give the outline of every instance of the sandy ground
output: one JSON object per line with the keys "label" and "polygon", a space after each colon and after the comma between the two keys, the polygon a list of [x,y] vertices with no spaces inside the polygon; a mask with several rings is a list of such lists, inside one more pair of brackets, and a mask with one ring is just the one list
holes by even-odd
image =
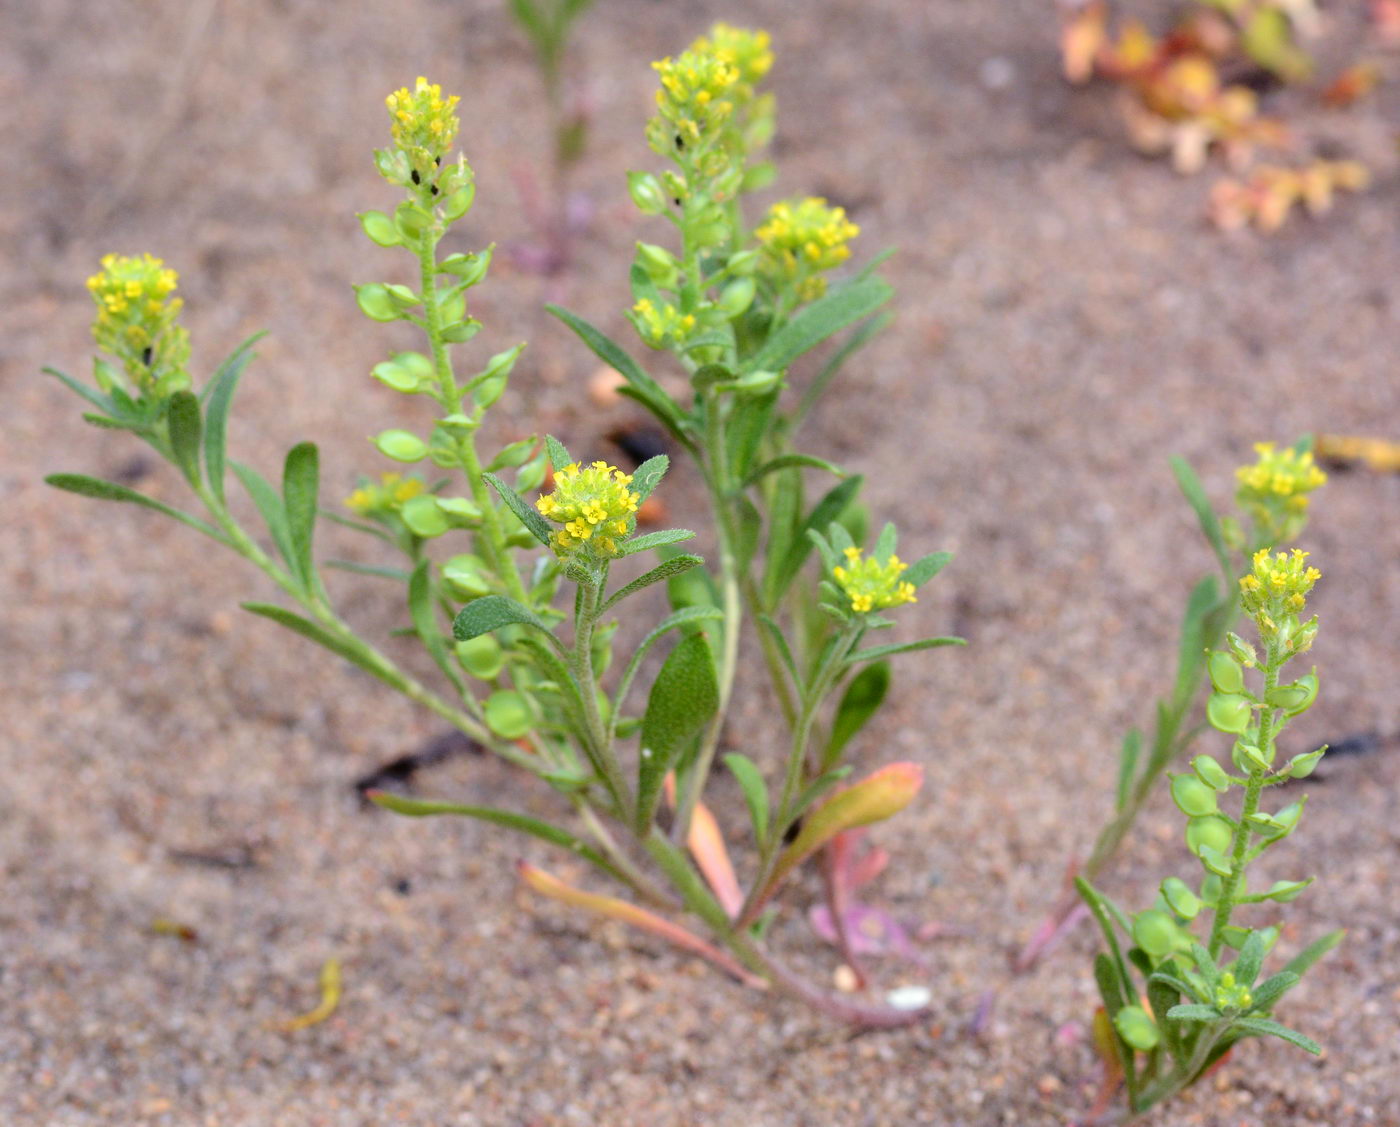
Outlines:
{"label": "sandy ground", "polygon": [[[202,371],[253,329],[272,331],[244,385],[232,439],[239,457],[271,468],[296,438],[317,437],[331,498],[380,465],[364,435],[427,416],[366,377],[398,339],[357,315],[347,287],[402,265],[358,236],[353,212],[394,202],[368,159],[384,132],[383,94],[423,72],[463,95],[464,141],[481,186],[467,245],[527,240],[513,176],[542,166],[545,132],[527,52],[495,3],[89,3],[12,0],[0,6],[0,105],[6,118],[0,388],[6,405],[0,631],[0,1122],[16,1127],[112,1125],[1065,1124],[1085,1105],[1093,1054],[1056,1036],[1093,1010],[1087,929],[1007,994],[981,1038],[964,1035],[970,1013],[1053,897],[1068,856],[1086,847],[1109,798],[1116,742],[1168,681],[1178,607],[1209,561],[1166,469],[1169,453],[1188,455],[1222,504],[1252,441],[1316,430],[1399,435],[1396,126],[1400,91],[1314,124],[1338,149],[1372,159],[1378,184],[1324,223],[1298,222],[1273,239],[1219,236],[1199,222],[1208,179],[1184,180],[1126,150],[1105,90],[1073,91],[1058,80],[1047,4],[858,0],[747,5],[601,0],[579,39],[598,124],[576,186],[599,206],[574,270],[554,282],[502,268],[479,293],[483,355],[525,336],[533,342],[496,422],[502,439],[539,427],[598,454],[608,425],[581,393],[592,359],[538,309],[555,295],[621,335],[630,242],[664,235],[632,215],[621,171],[655,165],[641,138],[653,77],[647,65],[724,16],[770,26],[779,52],[781,191],[823,193],[851,209],[867,252],[892,244],[900,321],[849,373],[808,442],[868,475],[875,512],[898,518],[909,554],[949,547],[959,554],[902,629],[966,634],[973,645],[902,665],[893,701],[859,752],[868,765],[912,757],[929,772],[921,801],[877,838],[895,857],[879,895],[904,918],[951,925],[926,951],[932,972],[886,960],[881,984],[930,983],[935,1019],[907,1032],[855,1036],[790,1003],[746,991],[647,939],[523,896],[511,872],[520,855],[571,872],[542,848],[465,823],[403,821],[357,805],[352,779],[439,734],[432,720],[298,639],[236,611],[237,599],[268,595],[255,573],[162,518],[55,494],[39,478],[58,469],[117,476],[174,501],[181,483],[121,436],[84,428],[75,400],[38,367],[87,370],[89,303],[81,284],[104,250],[152,250],[179,268]],[[1350,939],[1287,1003],[1281,1016],[1328,1046],[1317,1062],[1279,1043],[1250,1042],[1214,1082],[1154,1120],[1162,1124],[1400,1124],[1400,938],[1395,744],[1323,765],[1297,843],[1269,874],[1324,878],[1287,913],[1286,946],[1343,923]],[[1400,612],[1400,478],[1346,474],[1321,494],[1306,542],[1320,566],[1322,700],[1297,729],[1298,745],[1400,726],[1394,625]],[[1151,807],[1108,887],[1134,905],[1186,861],[1174,811]],[[420,791],[547,812],[551,803],[497,763],[463,758],[421,776]],[[345,962],[345,999],[332,1020],[293,1036],[268,1025],[315,1002],[317,969],[333,954]],[[835,962],[801,919],[816,886],[800,883],[777,927],[778,944],[819,977]],[[373,580],[341,579],[333,590],[372,637],[398,626],[402,612]],[[756,691],[742,698],[729,741],[770,762],[774,735]],[[198,942],[151,935],[156,916],[197,928]],[[681,473],[670,500],[681,523],[699,511]],[[718,806],[738,832],[737,794],[720,780]],[[328,532],[323,554],[354,550]]]}

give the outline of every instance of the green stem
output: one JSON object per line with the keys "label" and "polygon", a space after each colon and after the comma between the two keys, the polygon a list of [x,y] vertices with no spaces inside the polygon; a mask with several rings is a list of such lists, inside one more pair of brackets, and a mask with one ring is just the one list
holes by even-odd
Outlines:
{"label": "green stem", "polygon": [[[530,601],[507,543],[499,513],[482,475],[482,465],[476,449],[474,432],[469,430],[455,440],[456,451],[473,500],[482,514],[483,551],[491,571],[505,581],[509,594],[523,605],[530,606]],[[461,414],[463,394],[456,382],[448,349],[442,335],[441,313],[438,306],[436,284],[437,265],[435,252],[440,233],[423,235],[419,242],[420,288],[425,312],[424,329],[429,339],[433,362],[439,383],[438,402],[447,415]]]}
{"label": "green stem", "polygon": [[[1254,831],[1249,818],[1257,812],[1266,771],[1251,768],[1240,818],[1235,828],[1231,858],[1231,870],[1222,887],[1213,923],[1208,950],[1213,958],[1220,953],[1246,867],[1249,843]],[[1271,754],[1277,710],[1266,706],[1261,715],[1258,745],[1266,760],[1272,760]],[[1270,642],[1264,673],[1264,698],[1277,687],[1279,667],[1282,663],[1277,646]]]}
{"label": "green stem", "polygon": [[591,653],[592,640],[606,574],[605,570],[601,578],[587,578],[579,582],[575,620],[575,644],[569,654],[569,668],[579,687],[585,719],[587,744],[593,749],[595,764],[601,771],[622,820],[630,822],[635,812],[635,805],[598,706],[598,688],[594,674]]}

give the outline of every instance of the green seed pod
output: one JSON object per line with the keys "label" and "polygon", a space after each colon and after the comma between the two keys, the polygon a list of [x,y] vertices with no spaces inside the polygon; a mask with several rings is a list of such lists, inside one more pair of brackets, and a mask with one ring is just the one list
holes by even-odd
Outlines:
{"label": "green seed pod", "polygon": [[493,376],[483,381],[476,386],[472,394],[475,405],[480,409],[488,408],[500,399],[507,387],[508,377],[504,374]]}
{"label": "green seed pod", "polygon": [[1236,742],[1232,748],[1232,761],[1238,769],[1246,773],[1252,773],[1270,770],[1273,760],[1274,748],[1263,749],[1252,743],[1241,740]]}
{"label": "green seed pod", "polygon": [[484,680],[491,680],[498,676],[505,664],[504,652],[500,644],[492,634],[484,634],[470,640],[457,642],[455,646],[455,653],[462,667],[474,677]]}
{"label": "green seed pod", "polygon": [[1229,877],[1232,871],[1232,859],[1223,852],[1208,845],[1202,845],[1198,851],[1199,859],[1209,872],[1221,877]]}
{"label": "green seed pod", "polygon": [[1263,894],[1266,899],[1282,903],[1289,903],[1293,901],[1312,883],[1315,878],[1308,878],[1301,881],[1276,881],[1268,891]]}
{"label": "green seed pod", "polygon": [[428,446],[419,438],[406,430],[392,429],[383,432],[373,440],[379,451],[387,457],[400,462],[413,463],[421,460],[428,452]]}
{"label": "green seed pod", "polygon": [[382,322],[391,322],[401,318],[401,309],[390,297],[387,287],[378,283],[354,286],[357,304],[364,314],[374,320]]}
{"label": "green seed pod", "polygon": [[449,195],[442,207],[443,216],[448,223],[455,222],[469,211],[474,201],[475,193],[475,186],[473,182],[468,184]]}
{"label": "green seed pod", "polygon": [[409,201],[404,201],[395,209],[394,220],[395,225],[406,241],[415,242],[427,231],[431,228],[433,220],[429,214]]}
{"label": "green seed pod", "polygon": [[719,307],[730,318],[736,317],[748,310],[755,296],[756,284],[752,278],[738,278],[727,285],[721,294],[718,303]]}
{"label": "green seed pod", "polygon": [[1308,710],[1314,703],[1318,694],[1319,684],[1315,668],[1312,672],[1287,685],[1279,686],[1266,695],[1266,702],[1272,706],[1281,708],[1289,718],[1296,716]]}
{"label": "green seed pod", "polygon": [[1209,723],[1219,731],[1232,734],[1243,734],[1248,728],[1252,718],[1252,701],[1243,695],[1215,693],[1210,698],[1207,708],[1207,716]]}
{"label": "green seed pod", "polygon": [[1159,1043],[1161,1034],[1155,1023],[1143,1008],[1137,1005],[1122,1006],[1112,1021],[1120,1037],[1132,1048],[1143,1051],[1150,1051]]}
{"label": "green seed pod", "polygon": [[1208,663],[1208,670],[1211,682],[1217,692],[1225,694],[1240,694],[1244,688],[1242,665],[1229,654],[1218,651],[1211,654]]}
{"label": "green seed pod", "polygon": [[444,342],[454,344],[464,343],[471,340],[481,329],[481,322],[472,317],[468,317],[446,325],[442,330],[441,335]]}
{"label": "green seed pod", "polygon": [[1202,847],[1209,847],[1223,853],[1229,849],[1232,841],[1232,833],[1230,825],[1220,817],[1215,816],[1191,817],[1187,824],[1185,836],[1188,848],[1199,856]]}
{"label": "green seed pod", "polygon": [[1158,961],[1171,954],[1178,946],[1181,936],[1180,930],[1168,914],[1157,909],[1149,909],[1139,913],[1133,918],[1132,929],[1133,939],[1138,946]]}
{"label": "green seed pod", "polygon": [[402,505],[401,514],[404,524],[417,536],[424,539],[430,539],[441,535],[448,531],[450,526],[447,516],[442,512],[435,497],[428,493],[413,497]]}
{"label": "green seed pod", "polygon": [[659,181],[653,174],[642,172],[629,172],[627,175],[629,192],[634,203],[645,215],[662,215],[667,209],[667,199]]}
{"label": "green seed pod", "polygon": [[1230,777],[1227,773],[1212,756],[1203,754],[1194,758],[1191,763],[1194,772],[1199,779],[1218,793],[1224,793],[1230,785]]}
{"label": "green seed pod", "polygon": [[357,215],[364,232],[369,239],[381,247],[392,247],[401,245],[402,239],[393,221],[381,211],[368,211]]}
{"label": "green seed pod", "polygon": [[[679,281],[679,263],[674,254],[660,246],[639,241],[636,244],[636,261],[643,269],[650,280],[656,285],[665,289],[676,289]],[[638,297],[643,295],[633,294]]]}
{"label": "green seed pod", "polygon": [[742,277],[751,275],[756,269],[759,261],[759,252],[755,250],[745,250],[731,255],[727,261],[726,268],[732,276]]}
{"label": "green seed pod", "polygon": [[444,287],[438,291],[437,297],[441,324],[449,325],[458,323],[464,319],[466,314],[466,302],[465,289],[455,293],[450,292],[453,287]]}
{"label": "green seed pod", "polygon": [[1250,817],[1250,822],[1268,838],[1275,840],[1288,836],[1297,827],[1306,799],[1292,803],[1273,815],[1258,812]]}
{"label": "green seed pod", "polygon": [[1316,766],[1327,750],[1325,746],[1314,751],[1293,757],[1286,766],[1285,770],[1289,776],[1295,779],[1305,778],[1312,774]]}
{"label": "green seed pod", "polygon": [[497,735],[505,739],[519,739],[528,733],[533,726],[533,719],[528,701],[518,692],[503,690],[490,694],[485,703],[485,717],[488,727]]}
{"label": "green seed pod", "polygon": [[1214,814],[1218,811],[1217,794],[1216,790],[1193,775],[1183,775],[1171,777],[1170,790],[1174,802],[1183,813],[1192,817],[1204,816]]}
{"label": "green seed pod", "polygon": [[1160,888],[1162,896],[1172,911],[1178,916],[1188,920],[1194,919],[1202,909],[1203,903],[1180,878],[1169,877],[1162,882]]}
{"label": "green seed pod", "polygon": [[1223,883],[1220,877],[1211,873],[1207,873],[1202,880],[1199,891],[1199,895],[1202,903],[1211,908],[1215,908],[1218,904],[1223,887]]}
{"label": "green seed pod", "polygon": [[740,377],[733,385],[736,392],[742,395],[760,395],[769,392],[780,383],[782,378],[782,372],[758,370]]}
{"label": "green seed pod", "polygon": [[474,599],[490,593],[491,589],[485,562],[473,554],[463,554],[452,557],[442,565],[442,576],[456,595],[466,600]]}
{"label": "green seed pod", "polygon": [[470,528],[479,524],[482,515],[480,509],[472,500],[460,497],[452,498],[446,498],[438,497],[437,502],[438,508],[445,514],[454,527]]}
{"label": "green seed pod", "polygon": [[458,253],[451,255],[439,264],[439,271],[451,273],[459,277],[469,288],[479,283],[485,276],[492,260],[494,245],[479,253],[471,254]]}
{"label": "green seed pod", "polygon": [[1253,645],[1247,642],[1233,632],[1229,632],[1226,636],[1227,646],[1236,660],[1246,667],[1252,668],[1257,666],[1257,653]]}

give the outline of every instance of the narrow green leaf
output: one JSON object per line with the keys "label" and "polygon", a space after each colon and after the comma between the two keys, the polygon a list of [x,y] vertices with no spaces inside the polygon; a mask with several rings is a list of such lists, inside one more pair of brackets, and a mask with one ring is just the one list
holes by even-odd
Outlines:
{"label": "narrow green leaf", "polygon": [[645,534],[622,542],[618,547],[618,557],[630,556],[646,551],[693,539],[696,534],[690,530],[673,529]]}
{"label": "narrow green leaf", "polygon": [[796,686],[800,687],[802,683],[790,646],[780,627],[774,619],[767,615],[759,614],[758,619],[759,625],[770,637],[783,664]]}
{"label": "narrow green leaf", "polygon": [[637,647],[628,662],[615,694],[613,712],[614,717],[620,716],[631,685],[646,654],[653,645],[670,630],[698,624],[705,621],[722,621],[724,617],[722,610],[710,605],[694,605],[680,608],[674,611],[648,633]]}
{"label": "narrow green leaf", "polygon": [[1292,972],[1284,971],[1271,976],[1252,992],[1252,1000],[1246,1014],[1266,1014],[1280,998],[1300,981],[1300,976]]}
{"label": "narrow green leaf", "polygon": [[1127,732],[1121,746],[1115,809],[1121,812],[1124,808],[1132,791],[1142,747],[1142,732],[1134,727]]}
{"label": "narrow green leaf", "polygon": [[1167,985],[1179,995],[1187,997],[1195,1001],[1200,1001],[1197,991],[1186,981],[1174,975],[1161,971],[1155,971],[1149,978],[1149,986],[1153,983],[1161,983]]}
{"label": "narrow green leaf", "polygon": [[965,638],[951,637],[929,638],[907,643],[897,643],[872,647],[859,651],[847,658],[845,664],[850,665],[885,658],[894,655],[953,645],[967,645]]}
{"label": "narrow green leaf", "polygon": [[439,625],[433,592],[430,561],[423,559],[415,568],[408,582],[407,595],[410,614],[416,633],[439,668],[460,693],[465,692],[465,683],[449,651],[446,640]]}
{"label": "narrow green leaf", "polygon": [[381,578],[407,583],[410,578],[410,573],[403,569],[383,566],[363,564],[355,561],[331,559],[323,562],[325,567],[365,576]]}
{"label": "narrow green leaf", "polygon": [[680,437],[682,413],[678,406],[650,376],[616,343],[587,321],[557,305],[546,304],[546,310],[570,328],[596,356],[623,376],[635,398],[650,410],[659,420]]}
{"label": "narrow green leaf", "polygon": [[683,750],[710,720],[718,706],[719,695],[713,657],[708,642],[702,633],[683,637],[664,662],[651,689],[640,735],[640,756],[635,827],[639,836],[645,836],[653,818],[663,779],[672,768]]}
{"label": "narrow green leaf", "polygon": [[917,589],[941,572],[953,559],[952,553],[942,551],[928,554],[915,561],[900,578],[910,583]]}
{"label": "narrow green leaf", "polygon": [[1220,601],[1215,576],[1209,575],[1198,582],[1191,592],[1182,618],[1177,677],[1172,700],[1179,705],[1186,703],[1187,698],[1194,695],[1204,676],[1207,659],[1206,648],[1215,636],[1207,631],[1207,620]]}
{"label": "narrow green leaf", "polygon": [[1234,568],[1224,538],[1220,523],[1193,468],[1181,457],[1172,457],[1171,464],[1173,473],[1183,494],[1197,516],[1200,527],[1216,556],[1227,584],[1233,581]]}
{"label": "narrow green leaf", "polygon": [[516,830],[569,850],[624,883],[626,879],[604,855],[569,832],[553,825],[524,815],[492,808],[439,801],[420,800],[384,791],[369,791],[366,796],[377,805],[396,813],[411,817],[447,815],[463,816]]}
{"label": "narrow green leaf", "polygon": [[668,559],[627,584],[609,597],[600,609],[599,617],[605,614],[613,607],[629,596],[655,583],[670,579],[673,575],[678,575],[704,563],[703,558],[692,555],[678,555]]}
{"label": "narrow green leaf", "polygon": [[750,371],[785,369],[797,358],[836,333],[873,313],[893,296],[893,290],[882,278],[871,275],[833,289],[828,294],[806,306],[781,328],[747,364]]}
{"label": "narrow green leaf", "polygon": [[542,545],[550,546],[551,529],[545,519],[538,511],[531,507],[508,485],[493,473],[483,473],[482,478],[495,489],[506,505],[520,520],[525,527]]}
{"label": "narrow green leaf", "polygon": [[1234,1028],[1243,1030],[1250,1034],[1262,1036],[1273,1036],[1283,1040],[1314,1055],[1321,1055],[1321,1047],[1312,1039],[1273,1020],[1255,1017],[1238,1018],[1234,1023]]}
{"label": "narrow green leaf", "polygon": [[1244,943],[1233,969],[1237,982],[1244,987],[1252,987],[1258,977],[1267,949],[1266,936],[1260,931],[1251,931]]}
{"label": "narrow green leaf", "polygon": [[1324,956],[1340,944],[1347,934],[1343,928],[1329,933],[1317,939],[1286,964],[1281,973],[1293,973],[1301,976]]}
{"label": "narrow green leaf", "polygon": [[756,505],[746,496],[739,494],[731,499],[735,524],[734,551],[740,571],[747,571],[757,552],[762,531],[762,517]]}
{"label": "narrow green leaf", "polygon": [[813,546],[807,534],[811,530],[825,532],[830,524],[838,520],[842,512],[858,493],[863,482],[861,475],[853,475],[837,484],[820,499],[799,527],[784,556],[766,579],[765,585],[769,594],[768,605],[775,606],[799,573]]}
{"label": "narrow green leaf", "polygon": [[72,391],[100,411],[112,417],[120,414],[113,400],[98,390],[90,387],[54,368],[44,367],[40,371],[57,379]]}
{"label": "narrow green leaf", "polygon": [[755,843],[761,843],[766,840],[770,808],[767,787],[760,769],[747,757],[740,753],[728,753],[723,756],[724,761],[740,786],[751,817]]}
{"label": "narrow green leaf", "polygon": [[280,554],[294,575],[298,575],[296,558],[286,513],[282,499],[268,482],[253,468],[236,461],[230,461],[230,466],[259,511]]}
{"label": "narrow green leaf", "polygon": [[227,425],[232,400],[242,374],[254,357],[251,348],[265,334],[259,333],[248,338],[233,351],[218,368],[206,389],[208,399],[205,417],[204,454],[206,474],[211,491],[221,503],[225,498],[224,482],[227,442]]}
{"label": "narrow green leaf", "polygon": [[788,822],[793,822],[834,787],[855,771],[852,765],[848,764],[826,771],[806,785],[793,804],[793,810]]}
{"label": "narrow green leaf", "polygon": [[1190,947],[1190,953],[1197,968],[1213,989],[1218,984],[1221,976],[1220,970],[1207,948],[1198,943],[1192,943]]}
{"label": "narrow green leaf", "polygon": [[781,385],[766,394],[752,397],[743,397],[736,400],[730,417],[726,424],[726,454],[730,475],[734,480],[743,481],[748,477],[764,445],[765,439],[772,433],[774,412],[782,390]]}
{"label": "narrow green leaf", "polygon": [[172,395],[166,407],[168,428],[173,460],[196,490],[200,484],[200,450],[202,438],[202,423],[199,403],[194,394],[187,390],[180,390]]}
{"label": "narrow green leaf", "polygon": [[552,435],[546,434],[545,439],[546,447],[552,468],[556,473],[566,466],[574,463],[574,460],[564,445]]}
{"label": "narrow green leaf", "polygon": [[284,463],[283,484],[283,501],[293,558],[292,563],[303,584],[310,587],[315,575],[312,551],[319,487],[319,458],[316,444],[303,441],[289,449]]}
{"label": "narrow green leaf", "polygon": [[222,543],[228,543],[221,531],[191,515],[173,508],[125,486],[80,474],[60,473],[46,476],[44,480],[49,485],[64,491],[95,499],[133,503],[158,511],[183,523]]}
{"label": "narrow green leaf", "polygon": [[1198,1004],[1184,1004],[1171,1007],[1167,1012],[1166,1017],[1175,1021],[1208,1023],[1220,1020],[1222,1014],[1215,1008],[1211,1006]]}
{"label": "narrow green leaf", "polygon": [[1122,913],[1115,913],[1109,900],[1082,877],[1077,877],[1073,883],[1094,916],[1109,947],[1123,998],[1136,999],[1137,993],[1123,957],[1121,948],[1113,922],[1115,916]]}
{"label": "narrow green leaf", "polygon": [[632,490],[639,494],[639,504],[647,500],[662,480],[669,467],[669,456],[660,454],[646,460],[632,473]]}
{"label": "narrow green leaf", "polygon": [[821,469],[839,478],[845,478],[846,470],[826,460],[811,455],[796,453],[778,455],[751,472],[743,482],[744,487],[750,487],[767,475],[782,469],[800,467]]}
{"label": "narrow green leaf", "polygon": [[884,702],[891,682],[891,665],[887,662],[879,662],[861,671],[848,684],[836,709],[829,737],[820,762],[822,771],[827,770],[836,763],[848,743],[875,714]]}
{"label": "narrow green leaf", "polygon": [[338,637],[317,623],[275,604],[244,602],[240,606],[248,612],[267,618],[304,637],[315,642],[395,688],[403,687],[369,660],[367,656],[345,640]]}
{"label": "narrow green leaf", "polygon": [[556,646],[560,645],[547,624],[530,610],[514,600],[501,595],[489,595],[474,600],[466,605],[457,615],[453,624],[453,637],[459,641],[467,641],[510,624],[522,624],[531,626],[547,634]]}
{"label": "narrow green leaf", "polygon": [[395,544],[393,536],[383,527],[352,519],[330,508],[323,507],[318,510],[319,517],[358,532],[373,536],[390,544]]}
{"label": "narrow green leaf", "polygon": [[792,430],[796,430],[821,398],[831,382],[852,356],[894,321],[894,315],[887,312],[868,318],[854,330],[831,356],[804,392],[793,418]]}

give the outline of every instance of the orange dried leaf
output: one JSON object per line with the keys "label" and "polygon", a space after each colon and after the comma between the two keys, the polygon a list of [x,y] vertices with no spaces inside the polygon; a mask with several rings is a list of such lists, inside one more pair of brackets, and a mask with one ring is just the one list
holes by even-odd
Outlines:
{"label": "orange dried leaf", "polygon": [[1096,59],[1107,42],[1107,6],[1104,0],[1094,0],[1075,13],[1063,26],[1061,36],[1062,69],[1066,79],[1073,84],[1084,84],[1092,77]]}
{"label": "orange dried leaf", "polygon": [[1379,66],[1372,62],[1356,63],[1342,72],[1326,89],[1322,95],[1323,104],[1331,108],[1346,108],[1374,90],[1381,80],[1381,72]]}

